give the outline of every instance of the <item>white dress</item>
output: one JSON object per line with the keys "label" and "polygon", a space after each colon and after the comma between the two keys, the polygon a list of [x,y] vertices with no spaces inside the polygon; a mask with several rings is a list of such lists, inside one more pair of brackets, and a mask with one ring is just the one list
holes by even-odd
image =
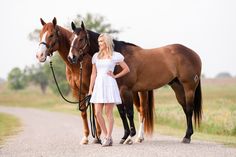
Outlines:
{"label": "white dress", "polygon": [[114,78],[107,74],[108,71],[110,71],[114,72],[114,69],[117,63],[122,61],[124,60],[124,56],[121,54],[117,52],[113,52],[111,59],[101,59],[97,58],[98,54],[99,53],[95,53],[92,58],[92,64],[94,64],[96,65],[97,73],[93,90],[92,96],[90,100],[91,103],[111,103],[120,104],[122,103],[120,95],[118,86],[116,81]]}

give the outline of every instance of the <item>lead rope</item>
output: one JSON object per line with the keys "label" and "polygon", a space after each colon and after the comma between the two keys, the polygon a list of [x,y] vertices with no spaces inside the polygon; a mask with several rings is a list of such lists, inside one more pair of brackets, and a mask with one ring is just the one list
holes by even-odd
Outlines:
{"label": "lead rope", "polygon": [[[59,87],[55,74],[54,69],[52,65],[51,57],[49,57],[50,59],[50,66],[52,74],[58,90],[61,96],[66,102],[74,104],[78,104],[77,109],[78,109],[82,112],[86,111],[89,105],[90,119],[91,133],[93,137],[93,138],[97,138],[99,143],[101,144],[101,141],[97,134],[96,128],[95,117],[93,110],[91,109],[91,105],[92,107],[95,105],[90,103],[91,95],[87,95],[86,97],[81,100],[82,77],[82,64],[80,61],[80,82],[79,97],[79,101],[71,101],[65,98],[62,93]],[[84,105],[84,109],[83,107]]]}
{"label": "lead rope", "polygon": [[[85,106],[89,106],[90,119],[91,133],[94,138],[97,138],[98,142],[98,143],[102,144],[100,139],[97,134],[96,127],[95,116],[93,108],[94,108],[94,104],[92,103],[90,103],[91,95],[89,95],[89,100],[87,101],[87,105]],[[79,100],[81,99],[82,83],[82,77],[83,79],[82,74],[83,67],[82,65],[83,63],[84,62],[80,61],[80,81],[79,96]],[[78,108],[81,112],[81,108],[83,106],[80,104],[78,104]],[[87,107],[86,108],[87,110]]]}

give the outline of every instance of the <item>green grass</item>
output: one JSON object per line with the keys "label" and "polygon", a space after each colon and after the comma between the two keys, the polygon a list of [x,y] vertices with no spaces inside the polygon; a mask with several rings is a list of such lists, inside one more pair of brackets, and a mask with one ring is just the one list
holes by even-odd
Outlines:
{"label": "green grass", "polygon": [[[193,139],[200,139],[219,142],[236,146],[236,81],[224,84],[216,84],[212,83],[202,84],[203,110],[203,117],[201,127],[197,129],[194,129]],[[155,90],[155,131],[162,134],[178,136],[181,140],[185,133],[186,129],[186,121],[184,113],[181,106],[177,102],[174,92],[168,86]],[[65,113],[74,114],[80,116],[80,112],[76,110],[76,106],[64,102],[59,95],[55,95],[48,90],[46,94],[42,94],[38,88],[32,86],[24,90],[15,92],[8,89],[4,86],[0,86],[0,104],[8,106],[30,107],[54,111],[67,112]],[[118,113],[116,108],[114,113],[116,118],[115,123],[122,127],[121,121]],[[136,128],[138,129],[138,115],[135,110],[135,114]],[[68,98],[72,100],[71,96]]]}
{"label": "green grass", "polygon": [[[204,139],[213,141],[222,142],[228,144],[236,145],[236,91],[236,83],[234,84],[219,85],[211,84],[207,84],[202,86],[203,107],[203,113],[202,122],[200,128],[195,129],[194,138],[200,139]],[[173,91],[169,87],[165,87],[157,90],[155,94],[155,98],[156,126],[156,130],[166,134],[182,136],[183,138],[186,128],[186,119],[182,107],[178,104]]]}
{"label": "green grass", "polygon": [[[13,91],[7,88],[6,85],[2,85],[1,87],[0,85],[0,105],[4,106],[32,108],[45,109],[45,110],[56,111],[64,112],[69,113],[78,114],[78,112],[76,109],[76,104],[73,104],[65,103],[59,95],[57,95],[53,94],[49,89],[45,94],[42,93],[38,87],[32,86],[31,86],[26,89],[17,91]],[[68,99],[72,100],[74,99],[70,96],[69,95]]]}
{"label": "green grass", "polygon": [[21,124],[20,120],[16,117],[8,114],[2,113],[0,113],[0,146],[3,143],[7,136],[13,135],[17,133],[20,129]]}

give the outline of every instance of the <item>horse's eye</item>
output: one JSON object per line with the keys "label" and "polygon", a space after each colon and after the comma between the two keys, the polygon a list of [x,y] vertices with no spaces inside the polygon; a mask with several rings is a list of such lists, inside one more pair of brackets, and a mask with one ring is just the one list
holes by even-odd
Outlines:
{"label": "horse's eye", "polygon": [[83,41],[83,38],[80,38],[79,40],[80,42]]}
{"label": "horse's eye", "polygon": [[52,34],[48,37],[51,38],[53,37],[53,34]]}

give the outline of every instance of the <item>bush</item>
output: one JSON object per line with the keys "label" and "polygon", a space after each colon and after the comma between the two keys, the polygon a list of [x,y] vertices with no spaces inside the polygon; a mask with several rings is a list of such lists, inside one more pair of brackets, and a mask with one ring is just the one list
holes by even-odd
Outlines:
{"label": "bush", "polygon": [[23,89],[27,86],[26,79],[24,74],[20,69],[16,67],[17,68],[13,68],[8,75],[8,86],[10,89],[17,90]]}

